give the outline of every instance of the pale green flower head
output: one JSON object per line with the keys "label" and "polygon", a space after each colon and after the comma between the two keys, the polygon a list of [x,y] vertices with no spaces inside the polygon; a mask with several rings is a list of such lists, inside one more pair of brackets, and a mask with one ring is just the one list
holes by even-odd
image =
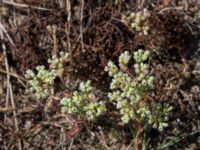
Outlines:
{"label": "pale green flower head", "polygon": [[101,103],[94,102],[96,103],[90,103],[86,106],[84,108],[86,112],[87,117],[89,120],[93,120],[97,118],[99,116],[103,114],[106,110],[106,108],[104,104],[100,102]]}
{"label": "pale green flower head", "polygon": [[30,85],[31,85],[31,91],[35,93],[36,97],[39,99],[43,99],[47,98],[50,94],[51,89],[48,89],[49,86],[50,88],[53,84],[55,79],[58,75],[58,71],[61,69],[64,70],[64,60],[68,57],[68,53],[61,53],[60,56],[60,58],[58,58],[54,55],[53,57],[52,55],[52,59],[49,59],[48,62],[49,63],[51,67],[50,66],[49,70],[45,69],[45,67],[44,65],[38,66],[36,68],[36,73],[35,73],[31,70],[27,70],[25,76],[28,80]]}
{"label": "pale green flower head", "polygon": [[122,22],[128,27],[130,31],[134,32],[138,32],[140,34],[145,35],[145,36],[149,34],[149,30],[148,21],[147,21],[150,16],[150,14],[148,10],[146,9],[141,10],[143,11],[133,12],[128,15],[123,15],[122,18]]}
{"label": "pale green flower head", "polygon": [[145,61],[149,58],[150,54],[150,52],[149,51],[145,51],[141,49],[137,50],[139,51],[134,52],[134,56],[133,56],[135,61],[137,62],[135,63],[140,63]]}
{"label": "pale green flower head", "polygon": [[144,76],[147,72],[148,74],[148,67],[150,67],[146,64],[142,63],[139,63],[134,65],[135,71],[135,72],[137,75],[144,74]]}
{"label": "pale green flower head", "polygon": [[35,92],[36,97],[39,99],[45,99],[48,95],[49,93],[47,88],[46,90],[47,85],[51,85],[53,82],[56,76],[57,75],[52,72],[48,72],[50,71],[46,70],[44,66],[37,66],[36,69],[37,70],[37,74],[36,74],[31,70],[27,70],[25,76],[28,80],[30,85],[31,85],[31,88],[30,88],[32,92]]}
{"label": "pale green flower head", "polygon": [[31,70],[29,69],[26,71],[25,78],[30,79],[31,79],[35,77],[35,73]]}
{"label": "pale green flower head", "polygon": [[126,51],[120,55],[119,58],[119,63],[125,66],[127,66],[131,58],[130,53],[127,51]]}
{"label": "pale green flower head", "polygon": [[168,117],[173,108],[172,106],[168,106],[170,105],[165,103],[166,104],[162,104],[164,105],[154,103],[153,106],[148,122],[150,125],[151,123],[154,128],[158,128],[159,131],[164,131],[162,130],[168,126],[169,117]]}
{"label": "pale green flower head", "polygon": [[108,97],[111,102],[114,101],[119,100],[117,99],[121,99],[121,92],[118,90],[111,93],[108,93]]}
{"label": "pale green flower head", "polygon": [[91,81],[89,80],[85,82],[81,82],[79,86],[79,90],[84,93],[92,92],[90,91],[92,90]]}
{"label": "pale green flower head", "polygon": [[74,115],[78,118],[86,118],[89,120],[94,120],[101,115],[106,112],[106,107],[104,103],[102,102],[94,101],[95,96],[93,92],[92,94],[93,88],[91,84],[91,80],[90,82],[89,80],[85,82],[81,82],[79,85],[79,91],[74,91],[72,96],[67,98],[63,98],[60,103],[61,105],[62,112],[66,113],[67,114]]}
{"label": "pale green flower head", "polygon": [[55,55],[52,56],[52,59],[48,59],[48,63],[50,64],[50,68],[58,71],[57,72],[57,73],[64,70],[64,66],[65,60],[69,57],[69,53],[61,51],[59,54],[59,57],[58,57]]}
{"label": "pale green flower head", "polygon": [[118,73],[118,69],[116,65],[111,61],[110,60],[105,68],[105,72],[106,70],[108,72],[109,76],[112,76]]}

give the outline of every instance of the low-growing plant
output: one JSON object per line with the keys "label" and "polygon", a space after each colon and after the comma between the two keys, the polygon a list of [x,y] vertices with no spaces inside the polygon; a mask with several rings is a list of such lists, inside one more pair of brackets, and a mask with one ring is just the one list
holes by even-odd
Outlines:
{"label": "low-growing plant", "polygon": [[[121,116],[122,123],[126,124],[133,121],[137,132],[135,142],[135,149],[137,149],[139,141],[138,140],[140,136],[141,130],[144,126],[148,125],[152,125],[152,127],[156,128],[161,131],[168,126],[168,118],[169,112],[173,109],[167,104],[162,105],[151,100],[147,101],[147,91],[154,88],[154,78],[151,74],[148,63],[145,63],[149,60],[150,52],[140,49],[132,55],[127,51],[126,51],[119,56],[119,68],[110,60],[105,68],[105,72],[106,70],[112,79],[110,86],[111,91],[108,95],[109,99],[116,107],[118,109]],[[135,77],[132,77],[128,69],[129,61],[133,57],[135,64],[134,66],[135,70]]]}
{"label": "low-growing plant", "polygon": [[30,69],[26,71],[25,78],[27,78],[29,83],[31,86],[30,90],[35,93],[36,97],[39,99],[44,99],[48,97],[52,91],[52,86],[56,77],[61,75],[63,73],[64,69],[64,62],[67,57],[68,57],[68,53],[60,52],[60,57],[54,56],[53,55],[52,59],[49,59],[48,62],[50,66],[48,70],[44,68],[46,67],[44,66],[37,66],[36,69],[37,74],[32,70],[30,70]]}
{"label": "low-growing plant", "polygon": [[147,24],[147,19],[150,15],[149,11],[146,9],[145,9],[141,11],[134,13],[136,12],[133,12],[128,15],[123,15],[122,18],[122,22],[128,27],[130,31],[135,32],[143,33],[144,35],[148,35],[149,27]]}
{"label": "low-growing plant", "polygon": [[[148,100],[147,92],[154,88],[154,78],[150,70],[149,61],[150,52],[140,49],[132,55],[127,51],[126,51],[119,56],[119,68],[110,60],[105,68],[112,80],[110,86],[110,92],[108,94],[109,101],[115,105],[119,112],[121,116],[121,120],[123,124],[126,124],[132,122],[136,130],[135,141],[135,149],[137,150],[140,144],[141,139],[142,128],[146,128],[148,124],[160,131],[161,131],[168,126],[168,117],[172,107],[167,104],[162,105],[152,100]],[[106,107],[103,101],[99,101],[99,97],[93,93],[95,93],[90,80],[80,83],[78,90],[73,91],[72,94],[67,97],[61,98],[60,104],[62,112],[72,116],[77,119],[87,120],[92,121],[107,111]],[[36,94],[37,98],[42,99],[46,98],[52,94],[53,94],[53,84],[56,77],[62,76],[64,69],[64,65],[65,61],[69,54],[61,52],[59,57],[55,56],[48,60],[50,66],[48,70],[43,66],[36,66],[36,73],[32,70],[27,70],[25,77],[27,78],[31,86],[31,90]],[[133,58],[135,62],[134,69],[134,75],[129,69],[129,61]]]}
{"label": "low-growing plant", "polygon": [[[67,114],[72,115],[79,119],[83,119],[94,120],[99,116],[105,112],[106,110],[105,104],[101,101],[99,103],[98,99],[93,92],[93,88],[91,85],[91,81],[88,80],[87,82],[81,82],[78,90],[73,92],[72,96],[68,97],[62,98],[60,102],[62,111],[63,112]],[[68,53],[60,52],[60,53],[59,57],[53,55],[52,59],[48,59],[49,66],[50,66],[48,70],[46,70],[44,66],[37,66],[36,68],[37,74],[36,72],[35,74],[33,70],[27,70],[25,76],[28,80],[28,81],[31,86],[31,91],[34,92],[38,99],[44,99],[51,95],[52,94],[54,79],[57,77],[63,76],[62,75],[64,71],[64,65],[65,61],[69,55]]]}
{"label": "low-growing plant", "polygon": [[77,118],[81,119],[94,120],[99,116],[106,112],[106,108],[104,103],[101,101],[99,102],[93,91],[93,87],[91,85],[91,81],[87,80],[89,81],[83,82],[82,81],[79,85],[79,90],[73,92],[72,96],[64,98],[60,101],[61,105],[62,112],[72,115],[73,115]]}

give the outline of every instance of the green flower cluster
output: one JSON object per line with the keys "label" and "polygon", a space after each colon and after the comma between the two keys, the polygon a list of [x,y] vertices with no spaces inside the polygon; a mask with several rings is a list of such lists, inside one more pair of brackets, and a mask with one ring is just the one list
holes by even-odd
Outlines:
{"label": "green flower cluster", "polygon": [[50,71],[46,70],[44,66],[38,66],[36,67],[37,73],[36,75],[32,70],[27,70],[25,76],[29,81],[29,83],[31,86],[30,90],[33,92],[35,92],[36,97],[39,99],[43,99],[47,97],[49,93],[49,85],[52,85],[54,80],[56,76],[56,72],[54,71]]}
{"label": "green flower cluster", "polygon": [[130,53],[127,51],[126,51],[120,55],[119,58],[119,63],[125,66],[127,66],[131,58]]}
{"label": "green flower cluster", "polygon": [[93,89],[91,85],[91,81],[86,81],[88,82],[81,82],[79,85],[79,91],[74,91],[71,97],[63,98],[60,103],[61,103],[61,106],[62,112],[69,114],[75,115],[80,118],[84,118],[86,116],[87,119],[89,120],[93,120],[97,118],[99,116],[103,114],[106,110],[105,104],[102,102],[100,102],[96,101],[96,98],[92,91]]}
{"label": "green flower cluster", "polygon": [[[153,80],[154,82],[154,77],[150,75],[149,68],[149,64],[145,63],[149,58],[150,53],[148,51],[144,51],[140,48],[138,51],[134,53],[133,57],[136,64],[134,65],[136,76],[133,80],[128,73],[125,72],[120,70],[112,61],[111,62],[110,60],[104,70],[108,72],[109,76],[113,78],[110,85],[110,90],[111,88],[112,92],[108,93],[109,100],[116,105],[116,107],[119,111],[122,117],[121,118],[122,122],[125,124],[132,120],[134,120],[138,122],[143,122],[150,119],[149,123],[152,124],[157,124],[156,120],[160,122],[162,120],[158,117],[156,112],[151,112],[151,105],[153,105],[153,102],[149,103],[146,102],[145,98],[145,94],[149,89],[153,89],[154,87]],[[131,57],[128,51],[123,52],[119,57],[119,66],[127,66]],[[168,116],[166,115],[170,114],[165,111],[159,110],[162,114]],[[159,128],[160,129],[162,128],[157,126],[153,125]]]}
{"label": "green flower cluster", "polygon": [[127,16],[125,15],[122,16],[122,21],[131,31],[135,32],[139,32],[145,34],[143,35],[148,35],[149,27],[147,24],[147,19],[150,15],[150,14],[147,9],[143,9],[145,10],[141,11],[134,13],[135,12],[129,13],[131,14]]}
{"label": "green flower cluster", "polygon": [[42,99],[46,98],[49,94],[50,92],[50,88],[54,81],[54,80],[58,74],[58,70],[61,69],[65,70],[64,69],[64,60],[67,56],[68,58],[68,53],[65,54],[63,53],[62,57],[58,59],[58,58],[53,57],[53,59],[50,59],[48,62],[50,65],[51,66],[49,70],[46,70],[44,66],[37,66],[36,69],[37,73],[35,73],[31,70],[30,69],[26,71],[25,78],[28,79],[29,83],[31,86],[30,90],[33,92],[35,92],[35,94],[38,99]]}
{"label": "green flower cluster", "polygon": [[52,56],[52,59],[48,59],[48,63],[50,64],[50,69],[52,70],[56,70],[58,74],[62,74],[64,71],[64,63],[67,58],[68,58],[69,54],[70,53],[65,53],[61,51],[59,54],[61,56],[58,57],[55,55]]}
{"label": "green flower cluster", "polygon": [[164,104],[163,106],[159,104],[155,104],[155,102],[152,107],[152,111],[151,111],[152,113],[149,118],[148,123],[153,125],[154,128],[158,128],[161,131],[166,127],[168,126],[169,117],[168,117],[173,108],[171,108],[173,107],[168,105],[170,104]]}

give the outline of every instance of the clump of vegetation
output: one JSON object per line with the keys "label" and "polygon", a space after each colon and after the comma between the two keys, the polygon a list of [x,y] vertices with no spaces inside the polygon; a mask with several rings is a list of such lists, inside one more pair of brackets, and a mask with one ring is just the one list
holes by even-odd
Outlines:
{"label": "clump of vegetation", "polygon": [[[116,105],[117,109],[119,109],[121,116],[122,114],[121,121],[125,124],[132,120],[139,122],[147,122],[154,125],[152,127],[158,127],[159,130],[163,130],[163,128],[167,126],[166,122],[168,117],[166,117],[172,108],[168,105],[164,105],[163,111],[158,103],[158,106],[154,101],[146,102],[146,92],[149,90],[155,88],[153,83],[154,77],[150,74],[149,69],[149,65],[144,61],[147,61],[149,57],[149,51],[144,51],[140,49],[134,53],[133,57],[136,64],[134,65],[136,77],[133,80],[129,74],[121,70],[110,60],[104,70],[108,72],[109,76],[113,78],[110,87],[111,91],[108,95],[110,101]],[[119,56],[119,65],[122,70],[128,67],[128,64],[131,58],[130,52],[126,51]]]}
{"label": "clump of vegetation", "polygon": [[[101,101],[102,102],[98,102],[98,98],[94,95],[93,91],[93,87],[91,85],[91,81],[88,80],[87,82],[81,82],[79,86],[79,90],[78,91],[74,91],[71,97],[68,97],[62,98],[61,103],[60,101],[61,105],[62,112],[66,113],[67,114],[73,115],[78,118],[92,120],[96,119],[99,116],[103,114],[106,110],[105,104]],[[46,70],[44,66],[38,66],[36,67],[37,73],[36,72],[35,74],[33,70],[27,70],[25,77],[27,78],[31,86],[31,91],[34,92],[38,99],[44,99],[51,95],[52,94],[54,79],[57,77],[63,76],[62,75],[64,71],[64,63],[66,59],[67,59],[69,55],[68,53],[60,52],[60,53],[59,57],[53,55],[52,59],[49,59],[48,62],[50,66],[49,70]]]}
{"label": "clump of vegetation", "polygon": [[147,24],[147,20],[150,15],[150,14],[147,9],[142,10],[144,11],[135,12],[137,13],[133,12],[128,15],[123,15],[122,18],[122,22],[128,27],[130,31],[135,32],[143,33],[144,35],[148,35],[149,27]]}
{"label": "clump of vegetation", "polygon": [[[157,150],[174,149],[199,149],[199,126],[200,119],[199,114],[200,84],[199,39],[199,0],[182,0],[178,1],[168,0],[114,0],[82,1],[72,0],[65,1],[61,0],[51,1],[33,1],[23,0],[9,1],[3,0],[0,9],[1,14],[0,31],[0,81],[0,126],[0,149],[97,149],[117,149],[142,150],[153,149]],[[89,96],[83,96],[88,92],[83,92],[80,87],[86,86],[86,82],[90,82]],[[114,66],[112,72],[106,72],[101,68],[106,66],[110,59],[109,65]],[[135,48],[146,48],[142,53],[146,52],[146,56],[138,53],[134,56]],[[143,78],[142,74],[145,70],[149,71]],[[28,71],[24,80],[24,71]],[[13,133],[18,136],[13,137]],[[134,60],[138,59],[139,63]],[[150,53],[145,50],[150,50]]]}
{"label": "clump of vegetation", "polygon": [[[172,109],[167,103],[163,105],[159,104],[154,101],[147,101],[147,91],[154,88],[154,78],[151,74],[148,63],[150,52],[140,49],[132,56],[127,50],[119,56],[119,68],[110,60],[105,68],[112,80],[110,87],[111,92],[107,94],[110,102],[114,104],[119,111],[121,117],[122,123],[126,124],[130,122],[135,122],[133,123],[138,125],[136,130],[139,135],[141,131],[141,127],[148,125],[152,125],[152,127],[156,128],[161,131],[168,126],[168,122],[167,124],[169,114]],[[99,97],[94,94],[94,89],[91,85],[91,81],[89,79],[88,81],[80,83],[78,90],[74,91],[69,97],[65,97],[61,99],[60,103],[62,112],[73,116],[74,118],[92,121],[107,111],[106,107],[103,101],[99,101]],[[46,98],[52,94],[53,88],[54,79],[64,73],[64,63],[69,54],[61,52],[59,57],[53,56],[53,58],[48,60],[50,67],[47,71],[44,66],[36,66],[37,73],[35,73],[31,70],[27,70],[26,74],[26,78],[28,79],[31,86],[31,90],[36,94],[37,98],[42,99]],[[135,63],[134,67],[135,69],[135,76],[132,75],[128,68],[129,62],[133,56]]]}
{"label": "clump of vegetation", "polygon": [[64,70],[64,64],[69,55],[69,53],[65,53],[61,51],[59,54],[59,57],[58,57],[55,55],[52,56],[52,59],[48,59],[48,63],[50,64],[50,70],[56,71],[58,77],[62,78],[62,77]]}
{"label": "clump of vegetation", "polygon": [[149,117],[148,123],[153,125],[154,128],[158,128],[159,131],[163,131],[164,128],[168,126],[169,116],[169,115],[172,110],[172,106],[171,106],[168,104],[167,103],[163,104],[163,107],[162,105],[157,103],[153,103],[151,110],[151,115]]}
{"label": "clump of vegetation", "polygon": [[53,56],[52,59],[49,59],[48,62],[50,65],[50,66],[49,70],[45,69],[45,66],[37,66],[36,69],[37,73],[34,73],[34,71],[29,69],[28,71],[27,69],[25,76],[28,80],[28,81],[31,86],[30,90],[35,93],[36,97],[39,99],[46,99],[51,92],[52,88],[51,88],[54,82],[54,79],[61,74],[64,70],[64,61],[69,55],[68,53],[60,52],[60,57]]}
{"label": "clump of vegetation", "polygon": [[110,86],[111,91],[108,95],[109,99],[116,107],[118,109],[121,116],[122,123],[126,124],[132,121],[135,125],[137,133],[140,134],[141,130],[141,126],[143,127],[149,124],[161,131],[168,126],[168,116],[173,107],[166,105],[162,106],[154,101],[147,101],[147,91],[154,88],[154,78],[149,70],[149,64],[145,62],[147,62],[149,58],[150,53],[141,49],[134,53],[133,57],[135,62],[134,69],[135,67],[135,77],[133,78],[128,70],[128,65],[131,58],[130,52],[126,51],[119,56],[119,63],[120,69],[110,60],[105,68],[105,72],[106,70],[112,79]]}
{"label": "clump of vegetation", "polygon": [[82,118],[83,119],[85,118],[89,120],[94,120],[99,116],[106,112],[106,108],[104,103],[102,101],[98,102],[97,100],[98,98],[94,95],[93,88],[91,85],[91,81],[86,81],[88,82],[81,82],[79,86],[79,91],[74,91],[71,97],[67,97],[62,99],[61,102],[61,106],[62,112],[69,114],[74,115],[78,118]]}

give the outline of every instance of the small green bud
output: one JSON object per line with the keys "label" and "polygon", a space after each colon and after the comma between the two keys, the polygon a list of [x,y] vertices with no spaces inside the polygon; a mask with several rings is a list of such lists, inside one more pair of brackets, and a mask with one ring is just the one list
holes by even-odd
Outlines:
{"label": "small green bud", "polygon": [[126,51],[120,55],[119,58],[119,63],[123,65],[127,66],[131,58],[130,53],[127,51]]}
{"label": "small green bud", "polygon": [[147,23],[147,20],[150,15],[150,14],[147,9],[142,10],[144,11],[140,11],[135,13],[133,12],[131,13],[127,16],[123,15],[122,18],[122,22],[133,32],[139,32],[141,35],[141,33],[145,35],[148,35],[148,29],[146,28],[150,28],[147,25],[148,21]]}

